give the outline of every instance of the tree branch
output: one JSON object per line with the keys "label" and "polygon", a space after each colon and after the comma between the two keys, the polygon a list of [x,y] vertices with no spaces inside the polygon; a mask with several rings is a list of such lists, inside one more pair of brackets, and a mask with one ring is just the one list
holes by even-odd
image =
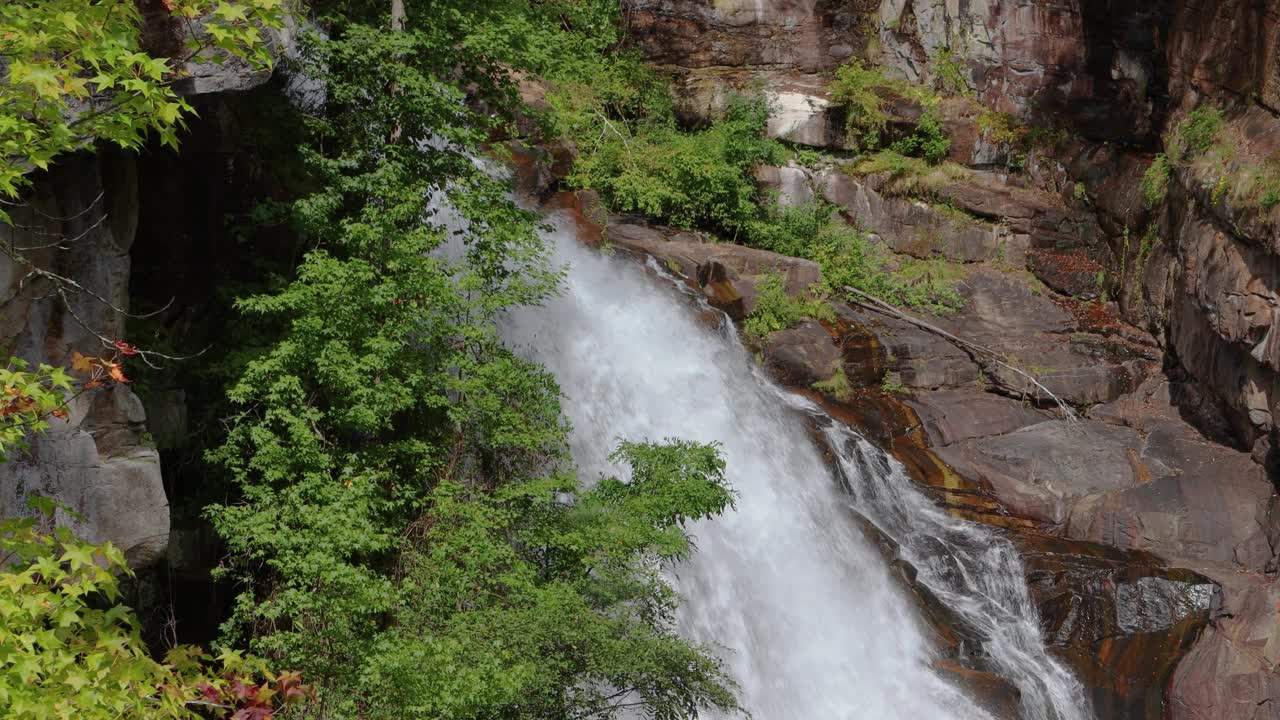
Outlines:
{"label": "tree branch", "polygon": [[960,338],[936,326],[911,316],[879,298],[852,287],[844,286],[843,290],[857,297],[852,301],[863,307],[909,323],[945,339],[963,350],[977,361],[975,354],[984,357],[1024,378],[1046,396],[1054,401],[1063,412],[1069,422],[1076,422],[1080,417],[1068,403],[1048,389],[1031,374],[1007,362],[1001,355],[990,349]]}

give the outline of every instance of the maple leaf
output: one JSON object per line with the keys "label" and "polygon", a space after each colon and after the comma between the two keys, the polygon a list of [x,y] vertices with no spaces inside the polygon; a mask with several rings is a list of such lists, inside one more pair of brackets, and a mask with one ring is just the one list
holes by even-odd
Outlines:
{"label": "maple leaf", "polygon": [[270,706],[255,705],[242,708],[233,713],[232,720],[272,720],[273,716],[273,710]]}
{"label": "maple leaf", "polygon": [[222,697],[221,692],[214,685],[203,681],[196,686],[201,696],[205,701],[212,703],[216,703],[220,701]]}
{"label": "maple leaf", "polygon": [[69,415],[68,411],[64,408],[58,408],[51,411],[51,416],[61,419],[67,419]]}
{"label": "maple leaf", "polygon": [[113,341],[113,346],[122,354],[128,356],[140,354],[137,348],[122,340]]}
{"label": "maple leaf", "polygon": [[237,678],[231,684],[230,689],[232,696],[239,701],[243,701],[248,699],[253,696],[257,688],[253,685],[246,685],[241,679]]}
{"label": "maple leaf", "polygon": [[72,354],[72,361],[71,366],[73,370],[83,372],[90,372],[93,368],[93,360],[77,351]]}
{"label": "maple leaf", "polygon": [[119,383],[128,383],[129,381],[123,372],[122,368],[117,364],[111,364],[109,367],[110,376]]}

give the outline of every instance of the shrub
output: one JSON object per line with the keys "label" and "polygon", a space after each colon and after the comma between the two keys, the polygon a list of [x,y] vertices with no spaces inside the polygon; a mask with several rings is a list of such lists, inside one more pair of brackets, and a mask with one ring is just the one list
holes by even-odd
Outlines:
{"label": "shrub", "polygon": [[1266,189],[1260,200],[1260,205],[1264,211],[1269,211],[1280,204],[1280,187]]}
{"label": "shrub", "polygon": [[841,67],[831,85],[832,98],[845,107],[847,114],[847,129],[854,144],[864,150],[872,150],[879,146],[888,120],[882,106],[886,95],[895,94],[915,100],[926,107],[912,134],[898,140],[891,147],[900,155],[923,158],[935,165],[947,156],[951,144],[943,129],[936,108],[938,98],[924,89],[905,82],[886,79],[881,69],[865,69],[859,61],[854,61]]}
{"label": "shrub", "polygon": [[933,313],[944,314],[959,309],[964,302],[954,287],[964,274],[961,266],[941,260],[905,259],[891,270],[887,253],[860,232],[842,223],[834,214],[834,207],[821,201],[797,207],[771,209],[763,219],[753,223],[744,239],[749,245],[815,261],[821,266],[826,293],[841,295],[846,287],[851,287],[881,298],[891,303]]}
{"label": "shrub", "polygon": [[806,317],[810,317],[821,320],[834,321],[834,312],[828,303],[821,299],[802,300],[794,298],[787,294],[781,274],[771,273],[763,278],[757,287],[759,294],[756,304],[744,324],[744,331],[748,337],[754,340],[763,340],[772,332],[784,330],[794,326]]}
{"label": "shrub", "polygon": [[1148,207],[1154,207],[1160,204],[1166,196],[1171,172],[1171,166],[1167,156],[1162,153],[1157,155],[1145,172],[1141,180],[1141,190]]}
{"label": "shrub", "polygon": [[1028,131],[1013,114],[986,109],[977,117],[977,124],[980,130],[986,135],[988,140],[994,143],[1013,144],[1021,142]]}
{"label": "shrub", "polygon": [[905,156],[924,158],[930,165],[936,165],[946,158],[950,150],[951,142],[944,132],[936,110],[930,107],[925,110],[913,132],[908,136],[897,141],[891,146],[891,150]]}
{"label": "shrub", "polygon": [[650,123],[632,129],[622,122],[610,122],[601,129],[603,140],[580,155],[570,180],[573,184],[598,190],[607,205],[618,211],[638,213],[680,226],[736,230],[758,214],[755,185],[749,173],[755,165],[781,163],[783,146],[764,136],[769,110],[763,99],[734,96],[730,101],[723,118],[705,130],[682,134],[673,125]]}
{"label": "shrub", "polygon": [[1210,106],[1202,106],[1190,112],[1178,127],[1177,140],[1181,158],[1186,159],[1204,153],[1211,147],[1217,138],[1224,124],[1224,116],[1220,109]]}
{"label": "shrub", "polygon": [[855,59],[839,67],[829,87],[832,101],[844,107],[846,114],[846,128],[851,144],[858,148],[870,150],[878,147],[888,119],[882,107],[884,94],[888,89],[890,84],[880,68],[865,68],[860,60]]}
{"label": "shrub", "polygon": [[968,95],[971,91],[965,76],[964,69],[951,48],[943,48],[933,62],[940,90],[944,92],[949,92],[959,95]]}

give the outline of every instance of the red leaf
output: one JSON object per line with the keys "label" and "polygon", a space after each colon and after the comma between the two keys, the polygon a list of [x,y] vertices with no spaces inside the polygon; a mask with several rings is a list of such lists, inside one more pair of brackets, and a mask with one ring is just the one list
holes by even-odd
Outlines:
{"label": "red leaf", "polygon": [[213,703],[218,703],[222,697],[221,691],[210,683],[206,682],[202,682],[197,685],[202,697],[205,701]]}
{"label": "red leaf", "polygon": [[118,340],[113,343],[114,347],[122,354],[127,355],[137,355],[139,351],[135,347],[124,341]]}
{"label": "red leaf", "polygon": [[232,720],[272,720],[273,716],[273,710],[270,706],[254,705],[241,708],[232,715]]}
{"label": "red leaf", "polygon": [[231,683],[230,690],[232,695],[236,700],[241,701],[247,700],[255,694],[257,690],[257,686],[253,685],[246,685],[241,679],[237,678]]}

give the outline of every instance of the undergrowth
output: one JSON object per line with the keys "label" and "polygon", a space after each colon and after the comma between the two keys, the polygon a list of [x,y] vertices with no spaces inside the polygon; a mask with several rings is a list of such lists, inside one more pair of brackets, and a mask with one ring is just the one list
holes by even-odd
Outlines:
{"label": "undergrowth", "polygon": [[895,97],[915,102],[924,109],[912,132],[892,142],[891,147],[900,154],[924,158],[934,164],[943,160],[949,152],[951,143],[944,131],[937,110],[941,98],[930,89],[904,80],[889,78],[880,67],[865,67],[860,60],[853,60],[841,66],[829,86],[832,101],[844,108],[846,115],[846,139],[852,148],[863,151],[874,151],[883,147],[889,119],[885,106]]}
{"label": "undergrowth", "polygon": [[956,288],[964,273],[962,266],[939,259],[921,260],[910,258],[895,261],[883,247],[872,243],[864,233],[846,225],[835,216],[834,207],[824,202],[814,202],[796,207],[770,209],[764,218],[752,224],[744,240],[748,245],[787,255],[813,260],[821,267],[826,293],[843,296],[846,287],[851,287],[897,305],[935,314],[945,314],[959,309],[964,303]]}
{"label": "undergrowth", "polygon": [[756,303],[744,323],[744,332],[751,340],[764,340],[770,333],[791,328],[805,318],[811,318],[828,321],[835,321],[834,312],[830,304],[821,297],[806,299],[793,298],[786,292],[784,280],[780,274],[772,273],[765,276],[757,285],[758,297]]}

